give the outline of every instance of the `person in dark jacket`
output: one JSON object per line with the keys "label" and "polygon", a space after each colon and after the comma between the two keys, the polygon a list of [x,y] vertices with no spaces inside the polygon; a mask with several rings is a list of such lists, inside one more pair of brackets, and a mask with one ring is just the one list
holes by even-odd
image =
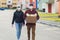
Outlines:
{"label": "person in dark jacket", "polygon": [[[32,40],[35,40],[35,33],[36,27],[36,23],[26,23],[28,36],[28,40],[30,40],[30,31],[32,27]],[[25,16],[25,20],[27,16],[26,14],[37,14],[37,21],[39,18],[39,16],[37,11],[33,8],[33,4],[30,4],[30,7],[27,11],[26,9]]]}
{"label": "person in dark jacket", "polygon": [[16,30],[17,34],[17,40],[21,39],[20,38],[22,26],[23,25],[25,24],[24,19],[23,15],[24,16],[23,10],[22,12],[21,8],[18,7],[16,11],[15,10],[12,22],[12,26],[13,25],[15,21]]}

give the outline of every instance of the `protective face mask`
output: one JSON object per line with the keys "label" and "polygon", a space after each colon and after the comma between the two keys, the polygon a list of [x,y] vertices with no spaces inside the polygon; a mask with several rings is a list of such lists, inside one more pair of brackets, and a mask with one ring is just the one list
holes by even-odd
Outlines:
{"label": "protective face mask", "polygon": [[22,10],[20,9],[22,8],[17,8],[18,11]]}
{"label": "protective face mask", "polygon": [[30,6],[30,9],[33,9],[33,6]]}

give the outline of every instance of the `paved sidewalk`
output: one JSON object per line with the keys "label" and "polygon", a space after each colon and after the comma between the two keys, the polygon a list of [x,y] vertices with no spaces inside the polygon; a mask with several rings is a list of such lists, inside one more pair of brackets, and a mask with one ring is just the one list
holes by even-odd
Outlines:
{"label": "paved sidewalk", "polygon": [[51,26],[60,27],[60,22],[49,21],[43,20],[38,20],[37,24],[38,23],[40,23]]}

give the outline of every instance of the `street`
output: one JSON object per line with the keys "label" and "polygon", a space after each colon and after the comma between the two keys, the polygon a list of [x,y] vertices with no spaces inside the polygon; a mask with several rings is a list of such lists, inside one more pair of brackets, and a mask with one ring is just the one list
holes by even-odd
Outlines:
{"label": "street", "polygon": [[[11,24],[14,11],[15,10],[7,10],[9,11],[6,10],[4,11],[0,11],[0,40],[16,40],[16,29],[14,24],[13,28]],[[58,27],[51,26],[43,24],[37,22],[36,29],[36,40],[60,40],[60,28]],[[27,40],[27,32],[26,25],[22,27],[21,40]],[[32,36],[31,39],[32,40]],[[41,20],[41,19],[40,18],[40,20]]]}

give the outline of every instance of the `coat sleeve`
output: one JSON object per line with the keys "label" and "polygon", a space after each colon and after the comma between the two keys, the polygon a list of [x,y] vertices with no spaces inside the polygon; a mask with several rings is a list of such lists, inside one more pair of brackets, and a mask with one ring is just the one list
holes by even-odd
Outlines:
{"label": "coat sleeve", "polygon": [[37,13],[37,20],[39,20],[39,16],[37,11],[34,12]]}
{"label": "coat sleeve", "polygon": [[25,24],[24,12],[22,12],[23,16],[23,24]]}
{"label": "coat sleeve", "polygon": [[14,13],[12,21],[12,24],[14,24],[15,18],[15,13]]}
{"label": "coat sleeve", "polygon": [[28,9],[27,11],[25,11],[24,15],[24,19],[26,19],[26,14],[28,13]]}

